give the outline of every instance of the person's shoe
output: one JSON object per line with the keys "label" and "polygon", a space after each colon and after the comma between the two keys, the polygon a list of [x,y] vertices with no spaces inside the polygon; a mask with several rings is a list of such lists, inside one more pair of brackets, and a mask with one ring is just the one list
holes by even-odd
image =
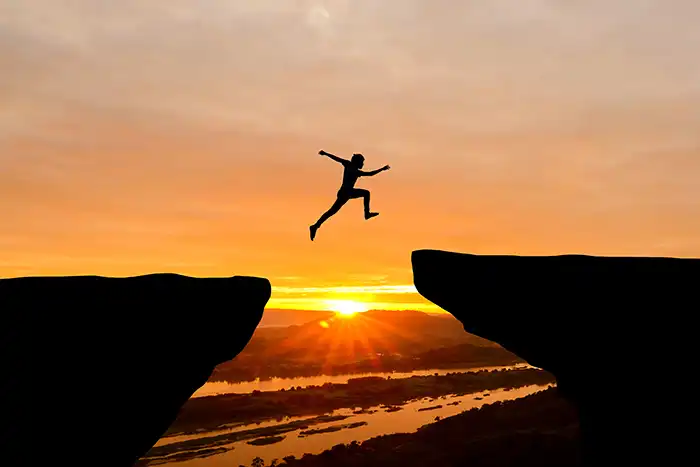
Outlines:
{"label": "person's shoe", "polygon": [[365,214],[365,219],[368,220],[379,215],[379,213],[377,212],[370,212]]}
{"label": "person's shoe", "polygon": [[310,237],[311,241],[314,241],[318,227],[314,225],[313,225],[309,227],[310,231]]}

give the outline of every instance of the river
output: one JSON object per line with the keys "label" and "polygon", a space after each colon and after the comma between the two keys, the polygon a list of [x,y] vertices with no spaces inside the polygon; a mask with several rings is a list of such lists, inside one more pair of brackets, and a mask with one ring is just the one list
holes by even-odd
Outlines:
{"label": "river", "polygon": [[535,368],[527,364],[519,364],[506,366],[493,366],[470,368],[459,368],[418,370],[411,372],[384,372],[334,375],[330,376],[322,375],[310,377],[282,378],[275,378],[238,383],[210,382],[205,383],[192,397],[201,397],[225,394],[246,394],[251,393],[255,390],[262,391],[271,391],[288,390],[295,387],[321,386],[326,383],[345,384],[349,379],[372,376],[385,378],[389,377],[393,379],[408,378],[412,376],[445,375],[451,373],[471,373],[486,370],[516,369],[523,368]]}
{"label": "river", "polygon": [[[152,458],[150,465],[166,465],[172,467],[227,467],[243,465],[249,466],[255,457],[262,457],[267,465],[274,459],[280,460],[289,455],[300,457],[306,453],[317,454],[337,444],[363,441],[380,435],[413,432],[422,426],[434,422],[436,417],[445,418],[488,403],[517,399],[551,387],[551,385],[533,385],[510,390],[494,390],[465,395],[452,395],[414,400],[397,407],[376,406],[361,412],[355,412],[350,408],[333,411],[325,415],[348,417],[341,420],[330,420],[293,428],[281,434],[276,443],[265,445],[250,445],[249,441],[264,439],[267,435],[258,434],[229,442],[221,439],[227,435],[311,420],[317,416],[293,417],[245,425],[237,424],[222,430],[193,435],[167,437],[158,441],[156,447],[175,446],[179,443],[194,440],[203,442],[193,450],[180,449],[177,455],[193,457],[184,460],[172,461],[173,457]],[[327,382],[344,382],[359,375],[344,375],[306,378],[278,379],[255,383],[242,383],[223,386],[219,383],[214,383],[200,392],[200,396],[223,393],[251,392],[250,384],[255,384],[254,389],[260,388],[260,384],[271,383],[264,389],[316,385],[321,385]],[[393,378],[461,372],[473,372],[481,369],[472,368],[464,370],[430,370],[408,373],[382,373],[373,375]],[[339,431],[309,434],[307,430],[321,430],[331,428]],[[520,368],[529,366],[517,365],[509,368]],[[502,367],[490,367],[485,369],[498,369]]]}

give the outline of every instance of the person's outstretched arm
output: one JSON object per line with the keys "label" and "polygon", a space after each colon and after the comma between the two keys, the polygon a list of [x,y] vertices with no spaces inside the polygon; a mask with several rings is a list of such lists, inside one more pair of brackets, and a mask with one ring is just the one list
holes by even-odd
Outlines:
{"label": "person's outstretched arm", "polygon": [[334,155],[327,152],[323,150],[322,150],[318,152],[321,155],[326,156],[335,161],[344,165],[348,164],[350,161],[347,160]]}
{"label": "person's outstretched arm", "polygon": [[360,170],[360,175],[363,176],[373,176],[383,171],[391,169],[389,165],[387,165],[383,167],[382,168],[367,172],[361,171]]}

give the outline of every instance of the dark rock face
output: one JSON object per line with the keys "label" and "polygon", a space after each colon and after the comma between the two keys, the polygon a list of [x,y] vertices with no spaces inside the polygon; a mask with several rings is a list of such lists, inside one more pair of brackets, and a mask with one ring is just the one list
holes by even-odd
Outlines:
{"label": "dark rock face", "polygon": [[566,256],[536,257],[474,255],[432,250],[417,250],[412,255],[415,286],[420,294],[460,320],[466,331],[496,342],[532,364],[552,373],[557,378],[559,390],[577,407],[580,418],[585,459],[589,465],[633,465],[659,462],[663,465],[680,465],[690,446],[687,429],[682,428],[678,406],[666,398],[686,383],[667,386],[669,373],[678,376],[690,369],[682,367],[698,352],[690,348],[694,339],[687,339],[692,313],[696,308],[700,279],[700,260],[669,258]]}
{"label": "dark rock face", "polygon": [[205,383],[216,365],[233,358],[246,346],[261,319],[271,293],[269,280],[252,277],[210,278],[202,279],[170,274],[157,274],[127,278],[112,278],[89,276],[67,277],[32,277],[0,280],[0,401],[1,405],[0,463],[9,466],[45,466],[63,463],[73,466],[130,466],[153,446],[176,417],[180,408],[195,391]]}

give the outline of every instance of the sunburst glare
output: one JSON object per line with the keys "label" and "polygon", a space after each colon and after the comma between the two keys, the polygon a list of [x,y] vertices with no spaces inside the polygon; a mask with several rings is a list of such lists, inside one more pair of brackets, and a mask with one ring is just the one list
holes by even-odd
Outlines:
{"label": "sunburst glare", "polygon": [[328,307],[330,311],[334,311],[338,316],[342,317],[347,318],[351,317],[357,313],[366,312],[368,309],[366,304],[360,302],[349,300],[328,300],[325,302]]}

